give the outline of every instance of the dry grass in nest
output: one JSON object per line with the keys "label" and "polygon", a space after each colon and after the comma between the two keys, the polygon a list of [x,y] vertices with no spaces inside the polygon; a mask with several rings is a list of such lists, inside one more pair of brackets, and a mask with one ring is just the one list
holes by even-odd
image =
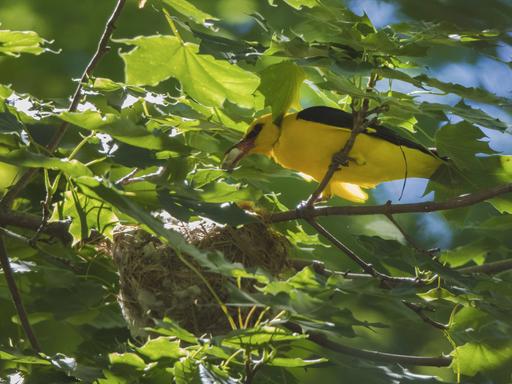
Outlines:
{"label": "dry grass in nest", "polygon": [[[231,330],[226,317],[208,289],[195,272],[183,263],[168,246],[164,245],[156,238],[139,228],[125,226],[116,228],[112,250],[114,261],[119,270],[120,282],[119,301],[133,336],[145,335],[143,328],[153,324],[152,319],[160,319],[166,316],[177,322],[183,327],[197,334],[211,333],[216,334]],[[181,223],[172,227],[184,235],[187,241],[201,249],[209,251],[214,250],[221,251],[228,260],[241,263],[246,267],[260,267],[275,277],[291,271],[291,266],[288,260],[290,245],[285,237],[261,223],[248,224],[240,228],[222,226],[209,222]],[[198,264],[185,255],[188,261],[201,271],[220,299],[225,303],[228,299],[227,285],[228,278],[221,275],[202,271]],[[243,284],[243,289],[250,291],[254,289],[250,280]],[[230,307],[230,311],[235,320],[238,316],[238,309]],[[242,309],[243,315],[247,315],[248,309]]]}

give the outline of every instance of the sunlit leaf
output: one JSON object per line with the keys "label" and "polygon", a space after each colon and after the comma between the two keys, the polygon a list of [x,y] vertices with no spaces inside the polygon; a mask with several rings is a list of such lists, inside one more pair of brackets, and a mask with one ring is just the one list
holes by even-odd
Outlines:
{"label": "sunlit leaf", "polygon": [[328,361],[327,359],[323,358],[311,360],[304,359],[298,358],[286,358],[276,357],[269,362],[269,366],[286,367],[290,368],[295,367],[303,367],[312,366],[324,363]]}
{"label": "sunlit leaf", "polygon": [[47,360],[34,356],[27,356],[16,354],[10,353],[0,349],[0,361],[7,361],[15,363],[33,365],[31,364],[40,365],[50,365],[51,363]]}
{"label": "sunlit leaf", "polygon": [[145,343],[144,345],[137,349],[138,352],[153,361],[165,358],[177,359],[187,354],[185,351],[181,349],[178,341],[174,341],[168,338],[164,337],[157,337],[159,338],[152,339]]}
{"label": "sunlit leaf", "polygon": [[126,66],[126,80],[128,84],[145,85],[156,85],[160,82],[171,77],[177,78],[181,83],[185,92],[191,97],[201,103],[212,106],[222,106],[226,99],[242,107],[250,108],[254,104],[252,95],[259,83],[258,77],[253,74],[225,61],[217,60],[208,55],[202,55],[198,53],[199,48],[196,44],[188,43],[182,43],[174,36],[149,36],[130,39],[122,39],[117,42],[137,47],[129,52],[121,54]]}
{"label": "sunlit leaf", "polygon": [[110,135],[120,141],[137,147],[156,150],[184,151],[186,147],[168,134],[158,130],[149,131],[145,126],[136,123],[125,116],[120,116],[113,114],[102,115],[98,112],[92,111],[86,111],[81,113],[65,112],[60,115],[63,120],[85,129],[102,132]]}
{"label": "sunlit leaf", "polygon": [[508,365],[512,362],[512,346],[509,342],[502,345],[494,345],[475,343],[467,343],[456,348],[452,353],[454,360],[451,367],[457,372],[459,369],[462,374],[469,376],[473,376],[480,372],[484,372]]}
{"label": "sunlit leaf", "polygon": [[46,41],[35,32],[31,31],[20,31],[0,30],[0,53],[12,56],[17,56],[22,53],[29,53],[38,55],[44,52],[46,50],[42,46]]}
{"label": "sunlit leaf", "polygon": [[203,11],[199,9],[190,2],[186,0],[163,0],[164,3],[168,5],[181,14],[189,18],[195,22],[200,24],[204,24],[208,20],[217,20],[216,18]]}
{"label": "sunlit leaf", "polygon": [[145,369],[146,365],[143,359],[137,355],[133,353],[111,353],[109,356],[110,363],[114,365],[127,365],[133,367],[137,369]]}

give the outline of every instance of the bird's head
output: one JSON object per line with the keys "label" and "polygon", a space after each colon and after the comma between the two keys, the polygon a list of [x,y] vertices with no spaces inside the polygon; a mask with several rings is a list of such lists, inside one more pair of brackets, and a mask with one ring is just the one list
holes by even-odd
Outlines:
{"label": "bird's head", "polygon": [[279,138],[280,130],[278,126],[274,123],[270,114],[261,117],[254,121],[249,127],[245,135],[241,140],[226,151],[222,164],[222,168],[229,171],[233,170],[233,169],[243,157],[250,154],[257,153],[263,154],[267,156],[271,156],[273,147]]}

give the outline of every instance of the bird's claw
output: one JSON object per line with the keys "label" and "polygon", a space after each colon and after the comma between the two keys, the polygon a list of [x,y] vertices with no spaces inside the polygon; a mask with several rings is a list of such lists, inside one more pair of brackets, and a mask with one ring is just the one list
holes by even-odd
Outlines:
{"label": "bird's claw", "polygon": [[314,208],[311,203],[307,200],[303,200],[297,205],[296,210],[300,218],[306,218],[306,219],[311,216],[310,213]]}
{"label": "bird's claw", "polygon": [[349,162],[357,162],[355,158],[345,156],[339,153],[337,153],[333,155],[332,159],[332,163],[338,168],[343,167],[347,167],[349,166]]}

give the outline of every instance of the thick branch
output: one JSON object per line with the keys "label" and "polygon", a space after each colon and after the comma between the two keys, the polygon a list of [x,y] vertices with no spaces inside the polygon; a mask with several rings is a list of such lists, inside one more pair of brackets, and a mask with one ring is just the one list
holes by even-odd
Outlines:
{"label": "thick branch", "polygon": [[286,221],[308,217],[310,218],[322,216],[336,216],[369,215],[380,214],[387,215],[407,213],[424,213],[468,207],[495,197],[512,192],[512,183],[481,191],[459,196],[442,202],[430,202],[399,204],[391,204],[363,206],[347,206],[325,207],[312,208],[308,209],[300,208],[284,212],[274,213],[265,218],[265,221],[272,223]]}
{"label": "thick branch", "polygon": [[[76,111],[82,95],[83,85],[90,76],[100,60],[109,50],[108,43],[115,28],[115,23],[120,15],[125,4],[126,0],[118,0],[116,5],[106,24],[103,32],[98,44],[96,51],[82,74],[71,100],[68,110],[70,112]],[[31,168],[24,173],[16,183],[5,195],[0,202],[0,207],[5,210],[10,208],[13,202],[16,198],[27,186],[33,179],[37,173],[38,168]],[[64,121],[59,127],[57,131],[47,146],[48,152],[53,153],[59,145],[67,130],[69,123]]]}
{"label": "thick branch", "polygon": [[30,324],[18,289],[14,278],[14,274],[8,258],[7,251],[5,246],[3,234],[0,234],[0,262],[11,297],[16,309],[22,328],[33,350],[40,353],[40,346]]}
{"label": "thick branch", "polygon": [[[360,349],[345,345],[339,343],[331,340],[321,333],[313,331],[307,331],[310,340],[318,345],[333,351],[367,360],[383,362],[394,364],[398,364],[418,366],[423,366],[446,367],[450,365],[452,358],[448,356],[417,356],[394,354],[368,350]],[[294,332],[302,332],[301,327],[297,324],[289,322],[284,326]]]}
{"label": "thick branch", "polygon": [[[42,219],[41,217],[28,213],[12,212],[0,212],[0,226],[13,226],[36,231],[39,229]],[[66,221],[59,221],[57,222],[49,222],[44,228],[42,232],[50,236],[58,238],[65,243],[71,242],[72,238],[68,231],[70,223]]]}

